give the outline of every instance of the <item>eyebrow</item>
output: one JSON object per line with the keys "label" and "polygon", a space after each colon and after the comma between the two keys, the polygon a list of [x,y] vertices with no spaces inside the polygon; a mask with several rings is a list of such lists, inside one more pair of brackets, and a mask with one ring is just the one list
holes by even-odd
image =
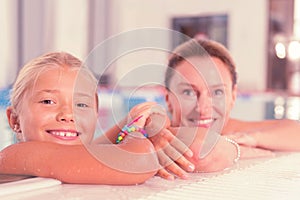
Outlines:
{"label": "eyebrow", "polygon": [[46,93],[59,93],[59,90],[43,89],[45,90],[40,90],[36,92],[37,94]]}
{"label": "eyebrow", "polygon": [[228,85],[226,84],[218,84],[210,86],[210,88],[214,88],[225,87]]}
{"label": "eyebrow", "polygon": [[[57,93],[61,93],[61,91],[59,90],[48,89],[44,89],[44,90],[37,91],[37,94],[48,93],[55,93],[53,94]],[[74,96],[81,96],[93,98],[95,96],[93,95],[95,94],[91,95],[87,93],[80,92],[76,92],[75,94],[74,92]]]}
{"label": "eyebrow", "polygon": [[[182,82],[177,85],[179,86],[186,86],[194,88],[196,88],[196,85],[195,84],[191,84],[184,82]],[[228,85],[224,84],[215,84],[217,85],[213,85],[207,86],[210,88],[214,88],[225,87]]]}

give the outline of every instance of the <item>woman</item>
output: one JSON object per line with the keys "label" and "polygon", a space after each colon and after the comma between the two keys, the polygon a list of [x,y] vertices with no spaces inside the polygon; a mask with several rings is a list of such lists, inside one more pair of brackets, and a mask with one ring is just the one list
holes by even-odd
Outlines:
{"label": "woman", "polygon": [[[221,44],[210,40],[192,39],[177,47],[169,58],[168,66],[165,77],[166,95],[166,101],[171,117],[171,126],[180,127],[197,127],[207,129],[221,134],[230,138],[241,145],[241,158],[271,155],[269,151],[263,150],[280,151],[299,151],[300,147],[299,143],[300,139],[300,123],[296,121],[287,119],[281,120],[270,120],[251,122],[230,118],[230,113],[234,105],[237,94],[237,77],[236,68],[232,58],[228,50]],[[212,153],[218,151],[218,145],[213,145],[217,143],[218,137],[211,136],[209,142],[203,141],[208,143],[214,141],[206,153],[213,149]],[[175,173],[180,170],[174,162],[172,169],[167,169]],[[200,147],[193,144],[190,148],[195,152],[199,152]],[[201,159],[195,160],[188,159],[196,165],[200,163]],[[180,167],[185,168],[186,162],[177,162]],[[168,176],[170,173],[166,170],[162,172],[162,176]],[[164,138],[162,136],[159,143],[163,143]]]}
{"label": "woman", "polygon": [[[208,40],[191,40],[178,47],[173,53],[169,60],[168,69],[166,73],[165,82],[167,90],[166,100],[170,111],[172,115],[172,125],[212,127],[218,122],[222,135],[229,135],[242,144],[250,146],[273,150],[300,150],[299,140],[300,142],[300,124],[298,121],[285,119],[283,120],[268,120],[256,122],[250,122],[230,118],[230,113],[236,100],[237,92],[237,78],[236,67],[230,54],[224,46],[214,41]],[[222,81],[215,84],[207,81],[211,77],[204,77],[209,85],[205,84],[205,80],[198,74],[203,72],[202,68],[216,68]],[[187,87],[181,89],[184,94],[177,94],[181,92],[175,87],[179,86],[175,81],[176,75],[172,72],[175,71],[182,77],[186,77],[187,83]],[[203,62],[208,56],[211,60],[212,64],[197,66],[197,62]],[[179,101],[185,98],[195,103],[194,105]],[[211,98],[220,99],[224,102],[212,101]],[[219,117],[215,117],[217,112]],[[183,107],[186,109],[179,109]],[[219,104],[224,103],[224,105]]]}

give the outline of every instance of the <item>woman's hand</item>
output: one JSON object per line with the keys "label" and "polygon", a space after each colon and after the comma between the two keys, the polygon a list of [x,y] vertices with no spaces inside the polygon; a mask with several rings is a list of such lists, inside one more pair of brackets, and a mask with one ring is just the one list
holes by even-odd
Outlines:
{"label": "woman's hand", "polygon": [[179,177],[184,179],[188,177],[186,172],[190,172],[194,171],[194,166],[191,162],[186,159],[186,157],[190,158],[193,156],[193,152],[180,140],[168,129],[170,126],[170,121],[164,109],[162,108],[156,107],[147,120],[146,123],[145,129],[149,136],[149,138],[152,143],[153,144],[158,156],[159,162],[162,168],[158,171],[157,175],[170,180],[174,179],[174,174]]}
{"label": "woman's hand", "polygon": [[160,164],[162,168],[158,170],[157,175],[161,176],[161,177],[169,180],[173,180],[175,175],[186,180],[187,176],[187,172],[193,172],[195,167],[190,161],[185,158],[189,158],[193,157],[193,152],[181,141],[177,137],[172,134],[170,130],[164,128],[163,130],[149,138],[153,145],[157,153],[158,159]]}
{"label": "woman's hand", "polygon": [[146,103],[139,104],[133,107],[130,112],[128,117],[128,121],[131,122],[135,119],[139,118],[134,124],[140,127],[144,127],[144,128],[149,136],[149,139],[152,143],[154,147],[158,157],[161,168],[158,172],[157,175],[167,179],[174,179],[174,175],[175,175],[181,178],[187,178],[187,173],[185,172],[190,172],[194,171],[194,166],[187,158],[191,158],[193,155],[192,151],[167,128],[170,127],[170,121],[166,113],[165,109],[161,106],[154,102],[144,102]]}

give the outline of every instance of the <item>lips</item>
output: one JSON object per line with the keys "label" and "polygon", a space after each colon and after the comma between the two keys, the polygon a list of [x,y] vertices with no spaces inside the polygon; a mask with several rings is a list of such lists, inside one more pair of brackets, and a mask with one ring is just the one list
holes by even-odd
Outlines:
{"label": "lips", "polygon": [[66,130],[49,130],[46,132],[53,136],[62,140],[73,140],[77,139],[77,138],[80,134],[79,132]]}

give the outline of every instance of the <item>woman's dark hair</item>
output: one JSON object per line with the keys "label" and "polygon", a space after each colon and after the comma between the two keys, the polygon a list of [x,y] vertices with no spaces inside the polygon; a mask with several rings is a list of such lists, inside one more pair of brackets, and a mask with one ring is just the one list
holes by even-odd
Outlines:
{"label": "woman's dark hair", "polygon": [[170,80],[174,74],[175,68],[183,61],[190,57],[195,57],[199,56],[202,57],[209,56],[219,58],[227,67],[230,73],[232,82],[233,83],[232,88],[237,82],[237,74],[235,64],[228,50],[221,44],[217,42],[211,40],[203,39],[190,39],[190,40],[178,46],[172,53],[169,59],[168,65],[165,76],[165,87],[169,90]]}

